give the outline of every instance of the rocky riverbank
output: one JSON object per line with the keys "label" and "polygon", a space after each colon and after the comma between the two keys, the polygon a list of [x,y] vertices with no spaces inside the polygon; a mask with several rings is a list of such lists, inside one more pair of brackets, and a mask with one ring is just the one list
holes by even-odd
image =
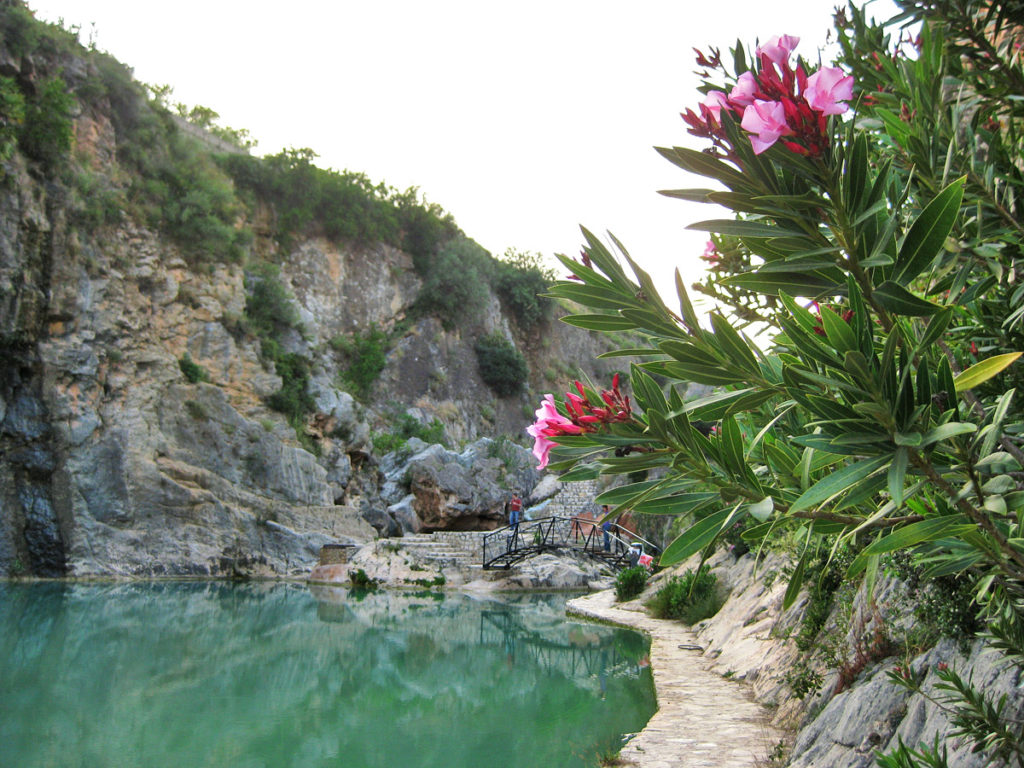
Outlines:
{"label": "rocky riverbank", "polygon": [[[806,591],[788,610],[783,610],[785,559],[771,554],[758,563],[750,553],[738,558],[722,550],[708,561],[727,600],[716,615],[689,628],[676,621],[650,619],[642,606],[667,579],[697,565],[696,559],[656,575],[640,598],[617,604],[611,589],[569,602],[570,613],[639,629],[652,637],[651,659],[660,710],[645,729],[622,750],[622,763],[647,767],[784,765],[793,768],[869,768],[880,754],[891,752],[901,742],[914,748],[947,738],[948,765],[958,768],[985,768],[1007,764],[990,754],[973,752],[970,740],[948,738],[953,729],[950,712],[940,705],[937,672],[940,663],[956,669],[995,702],[1005,695],[1005,715],[1017,718],[1024,709],[1024,696],[1017,673],[981,639],[947,637],[925,650],[909,650],[905,640],[915,621],[906,601],[904,585],[892,577],[881,576],[870,598],[862,587],[834,605],[819,634],[834,645],[834,664],[807,666],[807,655],[797,648],[796,636],[810,601]],[[892,683],[888,674],[898,668],[918,679],[926,695],[914,694]],[[818,676],[799,693],[796,672],[802,668]]]}
{"label": "rocky riverbank", "polygon": [[620,753],[619,764],[652,768],[696,768],[703,765],[721,768],[748,768],[766,760],[784,734],[769,723],[770,712],[754,700],[749,689],[716,673],[702,654],[697,636],[681,623],[651,619],[637,601],[616,605],[612,589],[572,600],[568,605],[569,614],[613,623],[643,631],[651,637],[650,659],[660,708],[641,732],[627,743]]}

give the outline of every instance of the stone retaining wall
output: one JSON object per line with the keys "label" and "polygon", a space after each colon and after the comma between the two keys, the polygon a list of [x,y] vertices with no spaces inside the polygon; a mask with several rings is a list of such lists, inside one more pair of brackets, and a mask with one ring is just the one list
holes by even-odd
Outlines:
{"label": "stone retaining wall", "polygon": [[598,480],[593,480],[582,481],[565,483],[543,511],[540,516],[564,516],[569,517],[580,515],[595,517],[600,510],[599,506],[593,502],[602,489]]}

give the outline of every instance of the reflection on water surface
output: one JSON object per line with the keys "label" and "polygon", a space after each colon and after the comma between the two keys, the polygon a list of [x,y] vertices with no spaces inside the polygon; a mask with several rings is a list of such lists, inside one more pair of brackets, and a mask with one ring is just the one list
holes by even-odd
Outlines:
{"label": "reflection on water surface", "polygon": [[359,768],[591,766],[617,746],[620,735],[641,729],[655,708],[644,639],[630,631],[566,621],[563,595],[526,595],[503,598],[391,592],[353,593],[340,589],[283,584],[169,583],[104,584],[0,584],[0,766],[221,766],[262,768],[324,766]]}

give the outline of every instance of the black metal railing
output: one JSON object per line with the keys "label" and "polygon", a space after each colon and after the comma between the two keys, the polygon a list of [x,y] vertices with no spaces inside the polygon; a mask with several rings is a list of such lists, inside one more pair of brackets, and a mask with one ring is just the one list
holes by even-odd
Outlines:
{"label": "black metal railing", "polygon": [[485,535],[483,541],[483,565],[484,569],[509,568],[517,562],[546,551],[572,549],[605,561],[615,569],[632,564],[631,559],[635,556],[634,545],[640,543],[650,555],[660,554],[660,548],[614,522],[606,532],[598,522],[589,518],[552,516],[500,528]]}

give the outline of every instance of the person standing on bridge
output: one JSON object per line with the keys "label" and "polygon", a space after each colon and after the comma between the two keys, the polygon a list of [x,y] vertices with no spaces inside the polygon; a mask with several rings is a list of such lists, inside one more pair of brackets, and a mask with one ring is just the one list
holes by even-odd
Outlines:
{"label": "person standing on bridge", "polygon": [[519,523],[521,522],[523,503],[521,498],[516,491],[513,494],[507,505],[509,518],[509,535],[507,541],[508,545],[507,550],[513,549],[513,543],[517,535]]}
{"label": "person standing on bridge", "polygon": [[602,513],[601,513],[603,521],[601,525],[603,536],[603,548],[605,552],[610,551],[611,547],[611,538],[612,522],[608,517],[610,513],[610,506],[606,504],[602,506]]}

